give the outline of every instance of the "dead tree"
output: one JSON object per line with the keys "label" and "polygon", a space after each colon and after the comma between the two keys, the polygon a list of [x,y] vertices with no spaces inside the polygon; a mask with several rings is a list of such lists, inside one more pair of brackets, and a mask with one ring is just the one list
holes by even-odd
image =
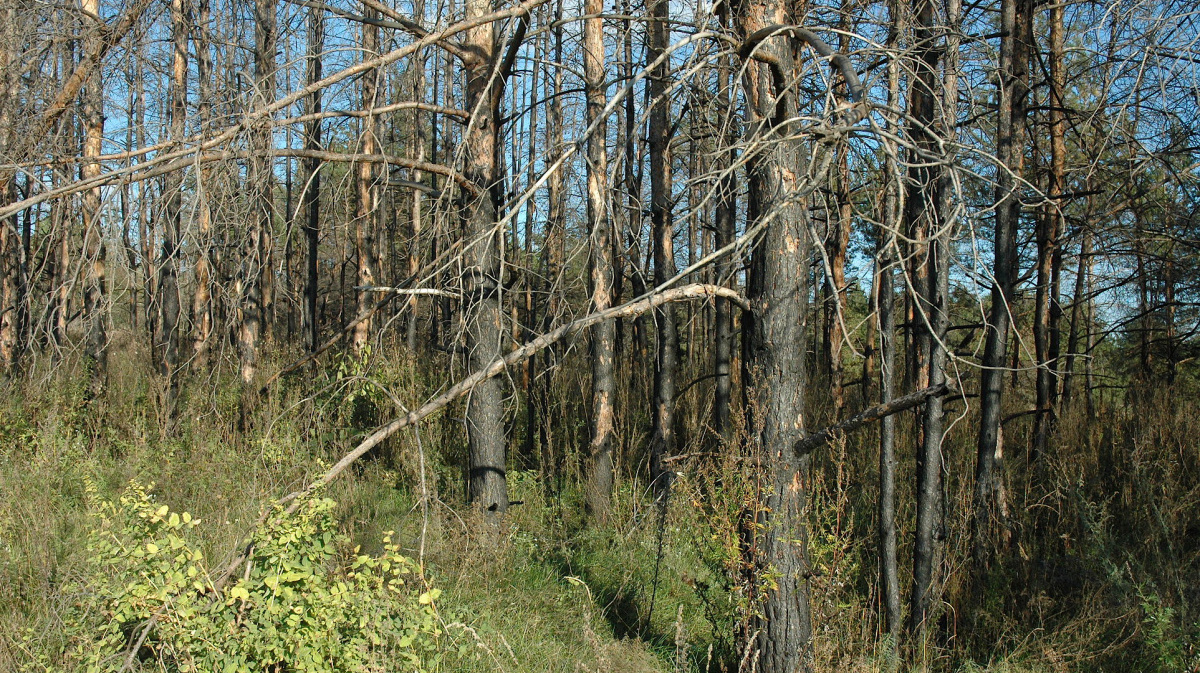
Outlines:
{"label": "dead tree", "polygon": [[[603,35],[603,0],[585,0],[584,12],[588,17],[584,24],[583,54],[587,109],[587,185],[591,260],[592,311],[604,311],[613,305],[613,232],[607,206],[609,194],[607,175],[607,122],[604,112],[606,101],[605,57]],[[592,514],[602,520],[607,517],[613,484],[614,396],[615,386],[614,373],[616,320],[606,320],[592,329],[591,353],[592,381],[592,434],[589,455],[588,502]]]}

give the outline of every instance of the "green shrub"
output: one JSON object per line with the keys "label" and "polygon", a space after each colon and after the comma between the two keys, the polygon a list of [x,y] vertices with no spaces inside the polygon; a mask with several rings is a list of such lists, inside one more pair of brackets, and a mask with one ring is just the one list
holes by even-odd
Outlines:
{"label": "green shrub", "polygon": [[[93,498],[86,570],[72,588],[72,603],[63,621],[65,644],[58,652],[43,653],[26,669],[99,672],[125,670],[136,661],[143,670],[211,672],[421,670],[436,663],[440,632],[434,605],[440,590],[424,588],[418,568],[385,535],[382,555],[363,555],[336,531],[332,499],[306,498],[292,515],[276,508],[253,534],[251,556],[237,567],[235,579],[218,588],[216,575],[223,564],[210,568],[188,534],[200,521],[157,505],[147,488],[134,483],[115,504]],[[34,650],[32,633],[25,640],[27,651]]]}

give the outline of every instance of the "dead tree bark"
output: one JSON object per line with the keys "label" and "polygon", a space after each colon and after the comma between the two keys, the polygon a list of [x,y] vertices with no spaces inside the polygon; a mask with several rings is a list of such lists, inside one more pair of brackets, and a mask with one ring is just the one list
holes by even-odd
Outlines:
{"label": "dead tree bark", "polygon": [[[466,156],[464,174],[477,188],[476,193],[464,195],[463,211],[465,243],[462,285],[465,302],[466,340],[470,363],[478,370],[502,356],[504,336],[500,298],[502,287],[499,238],[502,234],[496,226],[496,193],[497,96],[501,90],[492,80],[498,54],[494,25],[487,23],[467,30],[464,43],[471,57],[465,62],[467,109],[473,112],[463,147]],[[490,379],[474,389],[469,401],[466,418],[469,440],[468,488],[471,502],[489,512],[504,512],[508,506],[506,475],[506,440],[502,391],[497,381]],[[464,18],[468,21],[490,13],[490,0],[466,0]]]}
{"label": "dead tree bark", "polygon": [[[166,404],[169,415],[173,415],[180,355],[178,330],[181,317],[181,306],[178,279],[178,257],[182,220],[183,192],[183,171],[176,171],[169,175],[165,187],[165,215],[158,273],[159,314],[157,344],[160,350],[159,370],[166,382]],[[172,24],[172,62],[169,92],[169,132],[172,142],[181,143],[186,135],[188,50],[190,12],[184,0],[171,0],[170,13]]]}
{"label": "dead tree bark", "polygon": [[[945,385],[947,355],[945,343],[949,321],[948,308],[950,255],[955,221],[953,192],[955,180],[948,167],[954,165],[954,144],[956,140],[958,93],[958,21],[960,0],[946,0],[947,23],[941,84],[942,97],[934,128],[941,138],[943,166],[929,173],[929,191],[921,191],[922,195],[931,197],[931,202],[922,208],[931,215],[924,305],[927,315],[928,385],[935,386]],[[922,420],[922,441],[917,460],[917,520],[914,553],[914,577],[911,610],[911,632],[918,647],[924,647],[942,554],[942,543],[946,537],[943,484],[943,453],[944,415],[942,398],[935,396],[926,401]]]}
{"label": "dead tree bark", "polygon": [[1058,386],[1057,341],[1058,323],[1061,312],[1058,293],[1059,268],[1061,263],[1060,240],[1062,233],[1065,183],[1066,153],[1065,137],[1066,127],[1064,92],[1065,87],[1063,6],[1055,3],[1050,10],[1050,109],[1051,163],[1047,195],[1049,199],[1037,224],[1037,283],[1035,301],[1034,333],[1036,366],[1036,408],[1030,462],[1035,462],[1044,452],[1057,415],[1055,404]]}
{"label": "dead tree bark", "polygon": [[[376,185],[376,166],[373,161],[365,160],[357,163],[356,170],[357,207],[355,221],[355,240],[357,264],[357,283],[360,288],[374,286],[377,265],[375,243],[378,191]],[[361,119],[359,143],[360,150],[367,155],[376,154],[379,150],[377,117],[369,112],[376,106],[380,72],[378,68],[369,68],[361,77],[361,105],[367,116]],[[379,48],[379,26],[369,21],[377,18],[377,11],[367,6],[364,10],[366,20],[361,25],[362,60],[367,61],[377,56]],[[360,354],[371,337],[371,320],[367,318],[358,322],[355,327],[351,344],[355,354]],[[357,293],[357,312],[360,316],[370,309],[373,302],[369,292],[359,289]]]}
{"label": "dead tree bark", "polygon": [[[301,198],[305,208],[304,231],[306,242],[305,299],[303,323],[307,346],[310,354],[316,351],[320,342],[320,329],[317,302],[319,290],[318,280],[320,221],[321,160],[314,155],[304,161],[304,190]],[[322,79],[325,26],[324,10],[310,6],[307,19],[306,80],[309,86]],[[316,151],[322,148],[322,124],[320,118],[314,118],[306,124],[304,143],[306,149]],[[315,91],[306,97],[306,113],[316,116],[322,112],[322,95],[320,91]]]}
{"label": "dead tree bark", "polygon": [[[196,284],[193,297],[192,313],[195,332],[193,350],[197,367],[203,369],[207,367],[212,335],[214,331],[213,286],[213,212],[208,196],[211,185],[211,172],[201,168],[197,189],[197,209],[198,225],[197,248],[194,272]],[[198,21],[192,38],[196,54],[199,95],[197,113],[202,131],[209,129],[212,119],[212,110],[214,94],[213,78],[213,66],[210,48],[209,28],[211,19],[209,0],[198,0]]]}
{"label": "dead tree bark", "polygon": [[[102,195],[99,187],[94,187],[83,192],[84,253],[87,269],[84,290],[84,314],[87,333],[85,355],[90,377],[90,393],[95,397],[103,393],[107,380],[108,336],[107,331],[106,268],[106,249],[102,228]],[[103,106],[104,97],[102,76],[98,69],[89,74],[83,94],[82,119],[86,134],[83,150],[84,162],[81,167],[81,178],[85,180],[99,175],[102,170],[100,163],[94,159],[102,154],[104,125]],[[105,39],[97,28],[89,32],[86,49],[88,53],[100,52],[100,43]],[[81,0],[82,11],[94,16],[100,16],[100,0]]]}
{"label": "dead tree bark", "polygon": [[[241,318],[238,338],[242,383],[251,389],[256,375],[260,335],[269,340],[271,313],[271,253],[274,212],[271,150],[272,138],[270,119],[262,119],[252,131],[253,155],[250,160],[250,192],[252,203],[251,221],[245,240],[239,282],[241,286]],[[255,74],[254,109],[263,109],[275,101],[275,56],[277,40],[276,3],[272,0],[255,0]]]}
{"label": "dead tree bark", "polygon": [[[410,242],[408,248],[408,274],[412,277],[420,272],[422,236],[424,225],[424,192],[420,189],[413,189],[411,193],[412,207],[410,226]],[[426,50],[421,50],[413,57],[412,92],[412,101],[425,101],[427,54]],[[412,134],[413,132],[412,152],[414,160],[421,162],[425,161],[427,138],[425,130],[424,118],[420,110],[414,110]],[[417,347],[417,329],[420,305],[418,296],[414,295],[409,298],[406,342],[410,352],[415,352]],[[414,0],[414,15],[418,21],[424,22],[426,10],[425,0]],[[424,175],[419,171],[413,171],[411,180],[420,183]]]}
{"label": "dead tree bark", "polygon": [[[723,132],[723,142],[728,146],[720,151],[718,165],[723,174],[718,178],[716,203],[714,208],[715,248],[719,250],[733,242],[736,231],[736,180],[734,169],[736,138],[734,124],[735,109],[732,74],[735,66],[732,55],[723,61],[718,74],[720,104],[725,116],[720,125]],[[732,385],[733,327],[732,304],[725,299],[717,299],[714,306],[714,373],[716,377],[713,413],[713,431],[722,444],[730,438],[730,413]],[[717,260],[715,280],[717,284],[733,284],[735,265],[732,254]],[[726,16],[721,20],[728,25],[730,18]]]}
{"label": "dead tree bark", "polygon": [[[587,101],[587,123],[590,133],[587,142],[587,178],[592,297],[592,311],[604,311],[613,305],[613,262],[612,227],[607,206],[609,195],[607,175],[607,123],[603,110],[607,101],[605,57],[603,35],[603,0],[586,0],[583,45],[584,72]],[[591,346],[593,427],[590,448],[588,505],[592,515],[603,521],[607,517],[613,484],[614,395],[615,321],[607,320],[593,327]]]}
{"label": "dead tree bark", "polygon": [[[900,188],[895,156],[895,151],[885,153],[885,187],[882,218],[883,228],[878,234],[875,266],[878,277],[874,299],[878,325],[879,350],[880,404],[890,403],[894,397],[896,359],[895,290],[894,282],[898,231],[900,219]],[[897,554],[896,513],[896,473],[897,459],[895,454],[896,420],[893,416],[882,418],[879,441],[879,468],[878,521],[880,587],[886,632],[890,638],[892,648],[898,645],[902,614]],[[895,108],[899,98],[900,62],[896,52],[902,19],[898,15],[898,0],[894,0],[888,4],[893,21],[888,37],[889,56],[887,73],[889,107]],[[896,119],[888,118],[888,129],[893,130],[899,125]]]}
{"label": "dead tree bark", "polygon": [[[797,456],[791,449],[804,435],[803,419],[806,373],[805,343],[810,242],[807,206],[795,203],[799,177],[805,173],[806,156],[796,140],[787,140],[787,121],[796,117],[796,95],[777,84],[768,66],[744,56],[747,134],[756,144],[755,155],[746,159],[749,182],[748,218],[752,223],[771,222],[754,249],[747,279],[748,299],[752,307],[744,319],[745,385],[752,392],[753,421],[748,426],[766,471],[762,506],[756,518],[758,552],[750,561],[758,574],[771,573],[775,580],[762,599],[761,616],[756,620],[758,663],[762,673],[789,673],[810,669],[812,628],[807,581],[807,530],[803,520],[809,456]],[[783,3],[768,0],[749,3],[738,12],[743,37],[747,38],[770,25],[789,22]],[[782,35],[763,40],[756,50],[775,63],[783,77],[795,76],[791,46]]]}
{"label": "dead tree bark", "polygon": [[[669,44],[668,0],[654,0],[648,7],[649,14],[646,56],[647,66],[652,68],[649,84],[649,95],[652,107],[649,114],[648,142],[650,157],[651,202],[650,207],[653,243],[655,284],[660,286],[676,274],[674,257],[670,142],[671,138],[669,59],[652,66],[665,52]],[[650,446],[650,475],[656,497],[662,498],[669,487],[669,477],[663,460],[675,453],[675,410],[676,376],[678,364],[678,337],[675,306],[666,304],[655,313],[657,344],[654,385],[653,430]]]}
{"label": "dead tree bark", "polygon": [[1018,248],[1017,233],[1021,211],[1020,188],[1024,159],[1027,83],[1032,0],[1001,0],[1001,41],[997,144],[997,178],[993,278],[980,385],[980,423],[977,446],[973,552],[977,570],[986,571],[1005,539],[1002,449],[1000,426],[1003,382],[1011,322],[1010,312],[1018,274]]}

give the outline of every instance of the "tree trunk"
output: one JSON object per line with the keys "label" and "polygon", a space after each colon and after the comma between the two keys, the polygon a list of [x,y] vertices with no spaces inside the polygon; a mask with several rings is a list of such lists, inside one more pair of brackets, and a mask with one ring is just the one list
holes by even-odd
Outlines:
{"label": "tree trunk", "polygon": [[1078,354],[1080,329],[1088,329],[1087,325],[1082,323],[1082,318],[1087,315],[1084,307],[1090,300],[1086,293],[1092,250],[1092,235],[1090,229],[1085,229],[1082,235],[1075,281],[1074,296],[1071,307],[1066,358],[1063,370],[1062,403],[1063,408],[1069,408],[1074,394],[1075,368],[1075,360]]}
{"label": "tree trunk", "polygon": [[[753,251],[747,284],[750,307],[743,326],[747,391],[751,389],[753,416],[749,426],[764,472],[762,503],[753,526],[755,540],[746,553],[757,583],[766,575],[772,578],[753,627],[759,670],[765,673],[790,673],[810,670],[812,632],[806,558],[807,529],[804,518],[810,455],[797,456],[792,447],[804,434],[803,420],[806,377],[806,333],[809,259],[811,251],[807,208],[799,180],[807,171],[806,150],[796,140],[788,139],[788,124],[798,116],[793,88],[780,89],[766,65],[747,59],[742,63],[745,76],[747,134],[756,155],[747,158],[749,181],[748,219],[755,224],[771,219]],[[792,23],[781,2],[755,0],[738,10],[743,39],[770,25]],[[773,60],[783,77],[796,77],[792,45],[779,35],[763,42],[757,50]]]}
{"label": "tree trunk", "polygon": [[[734,170],[735,152],[733,148],[737,143],[731,121],[736,111],[733,100],[732,73],[735,66],[731,55],[721,63],[719,73],[719,94],[725,120],[720,124],[727,135],[721,141],[727,146],[719,151],[718,168],[724,173],[718,178],[717,201],[714,208],[715,248],[720,250],[734,241],[736,233],[736,182]],[[732,302],[719,297],[714,303],[714,373],[716,377],[713,417],[713,430],[720,443],[728,442],[731,434],[730,413],[732,386],[732,357],[733,347]],[[732,252],[717,260],[715,283],[734,285],[735,258]],[[726,16],[722,21],[729,23]]]}
{"label": "tree trunk", "polygon": [[[465,240],[469,246],[464,253],[462,285],[466,311],[466,343],[472,370],[480,369],[503,355],[503,332],[500,299],[501,286],[498,232],[495,227],[497,207],[495,201],[497,123],[491,78],[496,50],[495,27],[489,23],[467,30],[465,42],[473,57],[466,65],[467,110],[473,111],[473,120],[467,131],[463,149],[466,154],[465,174],[477,190],[475,194],[464,194],[463,215]],[[469,495],[471,502],[489,512],[505,512],[508,505],[506,478],[506,446],[503,399],[499,381],[490,379],[476,388],[469,399],[466,418],[469,438]],[[492,9],[489,0],[465,0],[465,21],[488,13]]]}
{"label": "tree trunk", "polygon": [[[309,353],[314,353],[320,344],[320,323],[317,311],[320,221],[321,160],[313,156],[304,160],[304,188],[302,196],[305,212],[304,231],[306,242],[305,303],[303,325]],[[310,6],[307,19],[306,82],[310,85],[322,78],[325,29],[324,10]],[[320,150],[322,142],[322,123],[318,117],[306,123],[304,145],[306,149]],[[319,90],[306,97],[306,114],[318,115],[322,108],[322,95]]]}
{"label": "tree trunk", "polygon": [[[371,161],[359,161],[356,167],[357,208],[355,220],[355,236],[357,267],[357,285],[364,287],[375,285],[375,276],[377,264],[375,242],[378,216],[377,207],[378,191],[376,186],[375,163]],[[379,27],[369,21],[376,18],[377,10],[367,7],[364,11],[368,21],[361,23],[362,37],[362,60],[367,61],[377,56],[379,49]],[[379,154],[377,117],[369,112],[361,121],[359,146],[364,154],[370,155]],[[370,68],[363,73],[361,80],[361,103],[363,111],[369,111],[376,107],[380,72],[378,68]],[[352,346],[355,354],[360,354],[371,337],[371,317],[359,319],[354,328]],[[357,315],[366,315],[375,301],[373,293],[361,289],[357,291]]]}
{"label": "tree trunk", "polygon": [[[165,218],[158,273],[159,318],[158,323],[159,332],[156,342],[161,350],[160,371],[166,382],[166,405],[169,415],[173,416],[180,354],[178,329],[181,316],[181,306],[178,282],[178,259],[183,201],[183,171],[176,171],[167,177],[165,192]],[[169,91],[169,134],[173,143],[182,143],[186,133],[188,50],[190,12],[182,0],[171,0],[170,9],[172,24],[172,64]]]}
{"label": "tree trunk", "polygon": [[[607,206],[609,194],[607,176],[607,121],[603,113],[606,100],[606,74],[603,35],[603,0],[585,0],[584,13],[589,16],[584,23],[583,48],[584,72],[587,101],[587,124],[590,131],[587,141],[587,180],[591,259],[592,311],[602,311],[612,306],[613,266],[612,228]],[[606,320],[593,327],[591,348],[593,425],[590,449],[590,469],[588,503],[592,515],[603,521],[607,517],[613,484],[614,394],[615,320]]]}
{"label": "tree trunk", "polygon": [[[87,268],[84,290],[84,314],[87,333],[85,355],[90,375],[90,393],[94,398],[102,394],[107,383],[107,359],[108,351],[106,281],[106,248],[103,235],[101,214],[102,200],[101,188],[97,186],[84,191],[82,201],[84,229],[84,257]],[[86,180],[98,176],[103,168],[94,158],[102,154],[104,126],[103,106],[104,96],[101,72],[96,68],[90,77],[83,95],[82,119],[86,135],[83,150],[84,162],[81,167],[81,178]],[[100,16],[100,0],[82,0],[81,9],[86,14]],[[94,50],[90,43],[104,39],[97,28],[89,33],[89,52]]]}
{"label": "tree trunk", "polygon": [[[416,277],[420,270],[421,257],[422,232],[424,225],[424,192],[418,188],[411,191],[412,205],[407,271],[410,277]],[[412,94],[412,101],[424,101],[426,97],[426,50],[421,50],[413,57]],[[415,160],[421,162],[425,161],[427,140],[423,116],[418,109],[413,116],[413,131],[412,153]],[[413,295],[409,298],[407,332],[407,346],[410,352],[415,352],[417,345],[417,327],[419,316],[419,304],[417,295]],[[424,0],[414,0],[414,15],[419,22],[424,23],[426,10]],[[415,170],[412,175],[413,182],[421,182],[424,174]]]}
{"label": "tree trunk", "polygon": [[[910,613],[912,634],[918,647],[924,646],[942,553],[941,547],[946,535],[943,484],[943,405],[941,396],[932,396],[926,402],[922,420],[922,441],[917,458],[917,520],[914,551],[914,580]],[[927,318],[925,348],[928,353],[928,369],[925,379],[930,387],[945,383],[946,350],[944,346],[949,323],[948,306],[950,256],[954,230],[953,198],[954,176],[944,167],[926,173],[929,184],[920,190],[918,198],[929,198],[929,202],[919,207],[929,221],[929,242],[923,305]],[[946,0],[946,12],[948,20],[941,87],[941,110],[935,116],[943,147],[953,148],[956,141],[958,78],[958,29],[959,0]],[[932,0],[928,0],[916,14],[921,27],[917,32],[918,40],[932,40]],[[953,166],[956,158],[951,149],[947,149],[941,166]],[[930,149],[935,150],[939,143],[930,143]]]}
{"label": "tree trunk", "polygon": [[[894,396],[896,359],[895,290],[894,282],[897,244],[896,235],[900,218],[900,183],[894,176],[898,175],[894,152],[885,153],[885,189],[883,203],[882,228],[877,236],[875,309],[878,317],[879,349],[880,404],[891,402]],[[897,647],[901,626],[901,603],[897,555],[896,510],[896,473],[897,459],[895,454],[896,418],[890,415],[881,420],[880,434],[878,516],[880,590],[886,631],[893,647]],[[889,107],[896,110],[899,97],[900,61],[896,53],[902,19],[897,11],[898,0],[889,3],[889,12],[893,17],[893,26],[888,35],[889,56],[887,73]],[[899,126],[899,121],[889,116],[888,127],[892,131]]]}
{"label": "tree trunk", "polygon": [[[272,129],[268,118],[260,122],[252,132],[253,155],[250,160],[250,192],[253,205],[250,225],[245,242],[239,282],[241,286],[241,323],[239,333],[239,349],[242,383],[252,389],[257,367],[260,335],[269,340],[271,316],[271,250],[274,213],[272,163],[268,154],[272,144]],[[254,107],[260,109],[272,103],[275,97],[275,56],[277,40],[276,3],[271,0],[255,0],[255,78]]]}
{"label": "tree trunk", "polygon": [[[670,139],[671,131],[669,89],[670,64],[668,59],[653,68],[649,81],[649,95],[652,107],[649,114],[648,140],[650,157],[651,213],[654,261],[654,282],[658,287],[676,274],[673,239]],[[678,337],[675,306],[667,303],[655,311],[657,346],[654,386],[653,431],[650,446],[650,474],[656,497],[662,498],[670,486],[664,459],[675,453],[675,404],[678,357]],[[668,0],[654,0],[648,7],[649,15],[646,57],[648,68],[664,53],[669,44]]]}
{"label": "tree trunk", "polygon": [[974,561],[979,571],[987,571],[995,553],[1007,540],[1003,488],[1002,443],[1000,433],[1002,390],[1011,322],[1010,312],[1018,273],[1018,228],[1021,209],[1019,179],[1023,171],[1028,63],[1032,0],[1001,0],[1001,51],[997,143],[997,176],[993,279],[980,384],[980,426],[977,441],[977,451],[974,526]]}
{"label": "tree trunk", "polygon": [[1066,159],[1064,93],[1065,86],[1063,8],[1060,4],[1053,4],[1050,10],[1050,101],[1051,168],[1047,195],[1050,199],[1038,221],[1037,238],[1037,282],[1035,302],[1034,334],[1036,365],[1036,408],[1030,462],[1035,462],[1044,452],[1056,418],[1055,400],[1058,382],[1057,366],[1053,335],[1058,331],[1059,300],[1057,290],[1059,250],[1063,221],[1062,198],[1065,188],[1065,163]]}
{"label": "tree trunk", "polygon": [[[195,333],[193,349],[197,367],[203,369],[207,367],[211,341],[214,330],[214,316],[212,290],[212,265],[213,213],[208,196],[211,185],[211,172],[202,168],[197,188],[198,246],[195,264],[195,287],[192,310]],[[201,129],[207,130],[211,123],[211,112],[214,95],[212,76],[213,70],[209,39],[210,9],[209,0],[198,0],[198,26],[193,38],[197,59],[197,75],[199,87],[198,115]]]}

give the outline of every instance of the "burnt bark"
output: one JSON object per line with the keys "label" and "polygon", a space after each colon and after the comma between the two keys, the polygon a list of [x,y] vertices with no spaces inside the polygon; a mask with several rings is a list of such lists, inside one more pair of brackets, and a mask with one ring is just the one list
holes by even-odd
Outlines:
{"label": "burnt bark", "polygon": [[1003,0],[1001,6],[1001,41],[997,144],[997,176],[993,276],[980,383],[980,423],[977,442],[973,553],[977,571],[984,572],[990,567],[995,554],[1006,542],[1002,447],[1000,428],[1003,383],[1011,323],[1011,310],[1018,273],[1018,227],[1021,214],[1020,181],[1024,164],[1027,83],[1032,7],[1032,0]]}
{"label": "burnt bark", "polygon": [[[668,0],[653,0],[648,8],[649,16],[646,56],[647,66],[651,68],[648,93],[652,107],[649,116],[648,137],[651,191],[650,213],[652,230],[655,286],[661,286],[676,274],[673,237],[671,142],[669,57],[657,65],[653,65],[665,52],[669,45]],[[650,444],[650,475],[656,497],[661,499],[669,488],[670,477],[664,459],[674,454],[676,445],[675,424],[675,404],[678,362],[678,330],[675,306],[667,304],[660,307],[655,313],[656,345],[653,408],[653,432]]]}

